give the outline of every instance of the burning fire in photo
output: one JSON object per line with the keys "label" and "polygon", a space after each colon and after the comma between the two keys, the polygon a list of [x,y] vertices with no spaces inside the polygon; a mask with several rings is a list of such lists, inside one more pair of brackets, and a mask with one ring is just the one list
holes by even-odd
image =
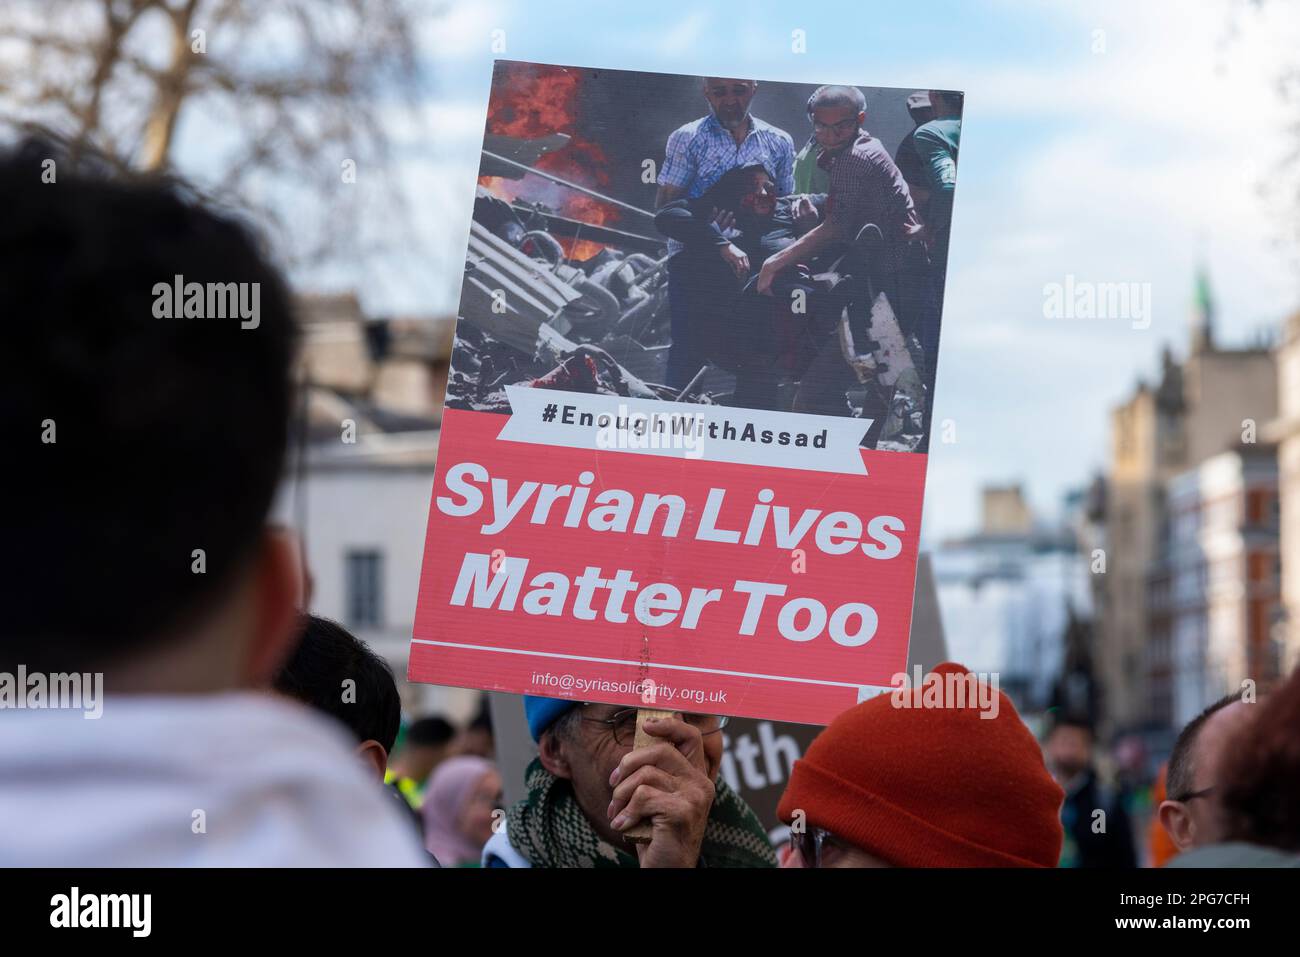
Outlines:
{"label": "burning fire in photo", "polygon": [[[530,139],[561,132],[571,137],[565,148],[542,156],[536,167],[578,184],[599,190],[609,184],[608,159],[599,145],[577,134],[579,75],[564,68],[540,65],[504,64],[500,68],[508,72],[508,82],[495,83],[488,110],[487,133]],[[521,181],[499,177],[480,177],[480,185],[507,201],[521,200],[543,204],[560,215],[592,224],[614,224],[621,218],[617,207],[545,179],[526,175]],[[601,243],[557,237],[569,258],[587,259],[604,247]]]}

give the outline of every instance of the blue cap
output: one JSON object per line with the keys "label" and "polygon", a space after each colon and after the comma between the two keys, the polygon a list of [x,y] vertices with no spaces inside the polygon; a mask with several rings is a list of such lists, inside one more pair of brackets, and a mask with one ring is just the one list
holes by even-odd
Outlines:
{"label": "blue cap", "polygon": [[545,697],[524,695],[524,706],[531,736],[535,742],[539,742],[541,734],[567,712],[582,703],[572,699],[560,699]]}

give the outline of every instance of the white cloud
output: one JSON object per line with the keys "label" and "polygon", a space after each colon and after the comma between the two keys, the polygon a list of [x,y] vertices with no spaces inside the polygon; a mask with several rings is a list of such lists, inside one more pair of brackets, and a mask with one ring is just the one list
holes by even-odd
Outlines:
{"label": "white cloud", "polygon": [[506,51],[502,58],[510,58],[509,5],[491,0],[472,3],[451,3],[438,15],[429,17],[418,31],[418,48],[422,54],[439,61],[458,61],[491,54],[492,30],[506,29]]}
{"label": "white cloud", "polygon": [[710,21],[711,17],[701,10],[697,9],[662,31],[655,45],[657,51],[667,57],[678,57],[689,53],[697,43]]}
{"label": "white cloud", "polygon": [[[1027,476],[1040,499],[1052,503],[1067,486],[1082,484],[1106,455],[1108,410],[1126,396],[1138,376],[1155,377],[1161,343],[1186,343],[1193,267],[1207,259],[1221,308],[1218,331],[1230,341],[1243,339],[1261,320],[1278,320],[1296,308],[1296,279],[1276,246],[1277,229],[1258,193],[1260,180],[1274,174],[1293,133],[1287,110],[1274,93],[1274,80],[1296,45],[1298,20],[1280,4],[1243,12],[1236,37],[1226,43],[1227,20],[1190,14],[1184,3],[1070,5],[1057,24],[1080,32],[1080,56],[1034,65],[937,65],[925,75],[968,92],[936,411],[967,425],[957,446],[932,448],[926,529],[933,536],[958,533],[977,523],[977,485]],[[1042,318],[1042,287],[1071,273],[1081,280],[1151,282],[1154,324],[1144,332],[1121,320],[1065,321]],[[1106,29],[1107,53],[1094,56],[1087,52],[1092,28]]]}

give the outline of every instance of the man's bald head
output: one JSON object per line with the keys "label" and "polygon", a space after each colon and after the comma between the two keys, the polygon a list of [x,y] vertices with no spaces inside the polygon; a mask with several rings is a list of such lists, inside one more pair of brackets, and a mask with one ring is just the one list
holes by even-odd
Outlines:
{"label": "man's bald head", "polygon": [[751,90],[756,89],[757,85],[757,81],[753,79],[717,77],[701,77],[703,87],[706,91],[715,85],[722,85],[729,86],[733,84],[739,84],[747,86]]}
{"label": "man's bald head", "polygon": [[715,117],[724,128],[732,131],[748,125],[749,107],[757,89],[757,81],[750,79],[711,77],[704,77],[702,86],[703,92]]}
{"label": "man's bald head", "polygon": [[1205,787],[1213,786],[1205,780],[1216,771],[1223,743],[1230,733],[1238,728],[1241,720],[1250,714],[1248,705],[1243,702],[1241,691],[1218,700],[1203,711],[1186,726],[1180,734],[1171,753],[1168,766],[1166,791],[1170,799],[1179,800]]}
{"label": "man's bald head", "polygon": [[1219,785],[1219,773],[1229,742],[1254,716],[1253,704],[1243,702],[1241,691],[1215,702],[1189,723],[1180,734],[1169,759],[1166,782],[1167,799],[1160,808],[1161,822],[1180,849],[1211,843],[1220,839],[1222,827]]}

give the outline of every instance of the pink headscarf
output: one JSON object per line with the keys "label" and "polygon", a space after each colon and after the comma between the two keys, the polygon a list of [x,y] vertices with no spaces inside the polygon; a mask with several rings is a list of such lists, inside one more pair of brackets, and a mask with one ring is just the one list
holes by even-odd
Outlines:
{"label": "pink headscarf", "polygon": [[486,774],[494,770],[493,762],[477,756],[465,755],[450,758],[440,763],[431,775],[421,810],[424,820],[425,846],[445,868],[478,861],[483,845],[461,834],[458,825],[463,809],[473,789]]}

